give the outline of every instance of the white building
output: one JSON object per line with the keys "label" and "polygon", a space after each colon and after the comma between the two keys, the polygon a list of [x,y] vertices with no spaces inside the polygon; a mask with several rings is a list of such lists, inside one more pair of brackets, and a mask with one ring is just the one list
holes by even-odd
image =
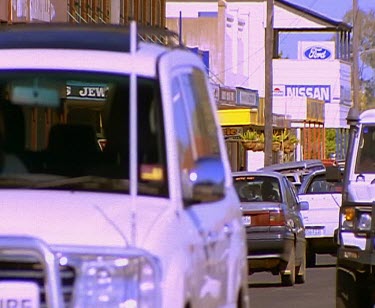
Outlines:
{"label": "white building", "polygon": [[[299,126],[301,121],[306,121],[307,97],[325,101],[324,128],[346,129],[346,116],[351,104],[351,64],[349,60],[349,45],[351,26],[321,15],[307,9],[282,0],[274,0],[274,41],[273,78],[273,112],[295,120],[295,126]],[[264,97],[265,85],[265,33],[267,0],[250,1],[195,1],[189,2],[176,0],[166,2],[166,25],[170,29],[180,33],[183,42],[190,47],[196,47],[209,53],[209,68],[212,81],[228,87],[240,87],[258,90],[260,97]],[[279,57],[279,42],[281,34],[290,32],[307,33],[329,33],[337,39],[333,41],[314,41],[304,40],[298,43],[297,59],[286,59]]]}

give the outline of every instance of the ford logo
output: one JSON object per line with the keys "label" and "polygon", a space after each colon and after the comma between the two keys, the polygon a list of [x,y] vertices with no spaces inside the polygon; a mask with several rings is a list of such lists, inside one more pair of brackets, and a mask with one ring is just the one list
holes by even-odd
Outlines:
{"label": "ford logo", "polygon": [[317,46],[313,46],[305,51],[304,55],[309,59],[313,59],[322,60],[327,59],[331,56],[331,52],[327,49],[322,47]]}

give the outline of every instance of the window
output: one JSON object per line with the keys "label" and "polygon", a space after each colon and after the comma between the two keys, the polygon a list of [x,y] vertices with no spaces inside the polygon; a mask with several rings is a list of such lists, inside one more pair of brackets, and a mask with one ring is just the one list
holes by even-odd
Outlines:
{"label": "window", "polygon": [[342,188],[342,182],[328,182],[325,178],[324,176],[316,176],[315,179],[314,177],[308,187],[307,192],[309,194],[319,194],[328,193],[341,192]]}
{"label": "window", "polygon": [[175,128],[178,146],[180,165],[182,171],[187,172],[194,166],[194,160],[192,138],[192,133],[189,127],[188,123],[187,114],[184,103],[183,98],[183,94],[179,80],[176,76],[172,82],[172,92],[173,108],[175,123]]}
{"label": "window", "polygon": [[220,157],[220,150],[216,124],[212,110],[209,94],[207,91],[205,76],[202,71],[196,69],[182,70],[181,74],[173,78],[171,86],[172,88],[172,97],[175,129],[178,146],[178,152],[181,171],[180,178],[181,176],[183,195],[188,198],[191,194],[188,190],[191,185],[184,185],[190,183],[189,174],[199,160],[205,158],[215,158]]}
{"label": "window", "polygon": [[264,176],[239,176],[234,178],[234,185],[237,192],[242,202],[264,201],[277,202],[282,202],[282,199],[280,185],[278,179],[276,178]]}
{"label": "window", "polygon": [[[129,108],[130,76],[84,72],[35,70],[31,71],[0,71],[0,136],[2,140],[2,148],[6,153],[6,163],[0,166],[1,176],[5,178],[11,173],[22,173],[23,180],[1,182],[12,187],[44,188],[128,193],[130,174],[130,137],[129,120],[131,116]],[[137,77],[138,111],[137,115],[138,127],[138,140],[137,144],[138,160],[138,194],[168,197],[165,148],[164,127],[158,80]],[[17,162],[17,169],[13,168],[9,162]]]}
{"label": "window", "polygon": [[206,81],[203,72],[194,69],[191,74],[183,74],[181,77],[181,83],[184,99],[186,103],[186,110],[189,121],[192,125],[192,129],[195,151],[195,158],[198,158],[212,156],[217,156],[220,154],[218,136],[209,98],[209,94],[205,85]]}
{"label": "window", "polygon": [[358,155],[356,163],[356,173],[375,173],[375,126],[371,125],[365,125],[362,127],[360,141],[358,152]]}
{"label": "window", "polygon": [[290,181],[284,179],[283,181],[284,181],[286,187],[285,194],[285,198],[286,202],[289,207],[293,207],[297,202],[298,198],[297,199],[296,191],[292,183],[290,183]]}

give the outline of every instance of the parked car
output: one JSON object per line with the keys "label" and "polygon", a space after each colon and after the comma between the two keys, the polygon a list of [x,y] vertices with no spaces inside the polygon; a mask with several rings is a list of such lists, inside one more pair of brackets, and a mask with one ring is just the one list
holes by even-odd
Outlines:
{"label": "parked car", "polygon": [[286,176],[288,180],[292,183],[295,188],[297,194],[304,180],[311,172],[311,170],[303,169],[301,170],[296,170],[280,171],[282,174]]}
{"label": "parked car", "polygon": [[325,167],[322,161],[317,159],[312,159],[308,160],[288,162],[270,165],[259,169],[259,170],[270,171],[274,171],[282,173],[287,176],[287,177],[294,185],[297,191],[298,191],[304,179],[311,171],[318,170],[324,170]]}
{"label": "parked car", "polygon": [[282,285],[289,286],[299,283],[304,283],[306,279],[306,242],[301,210],[308,208],[308,203],[299,201],[291,182],[281,173],[269,171],[255,171],[249,172],[245,171],[232,173],[235,188],[240,198],[242,214],[247,237],[249,274],[264,271],[270,272],[274,275],[280,275]]}
{"label": "parked car", "polygon": [[269,165],[259,169],[260,170],[270,171],[285,172],[297,170],[311,170],[309,171],[324,169],[324,165],[322,161],[318,159],[308,159],[310,160],[306,160],[287,162],[276,164]]}
{"label": "parked car", "polygon": [[307,242],[307,266],[312,267],[316,265],[316,254],[336,254],[337,248],[337,244],[334,240],[334,235],[335,231],[338,227],[339,219],[339,214],[342,196],[342,175],[339,166],[327,166],[325,170],[317,170],[310,173],[302,184],[298,193],[300,200],[308,201],[310,207],[302,211],[302,215],[305,228],[305,234]]}
{"label": "parked car", "polygon": [[149,38],[165,42],[173,41],[175,35],[166,30],[145,27],[138,29],[134,21],[130,26],[102,24],[73,24],[41,23],[0,25],[0,131],[1,149],[0,184],[1,205],[0,210],[0,277],[1,285],[0,306],[61,308],[66,307],[151,307],[155,308],[218,307],[248,307],[246,244],[239,199],[233,185],[226,149],[205,67],[200,57],[181,46],[171,46],[144,41]]}

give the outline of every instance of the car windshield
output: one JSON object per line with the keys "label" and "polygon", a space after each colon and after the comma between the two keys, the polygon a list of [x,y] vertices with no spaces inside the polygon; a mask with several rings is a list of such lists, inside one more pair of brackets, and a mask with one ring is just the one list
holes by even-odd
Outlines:
{"label": "car windshield", "polygon": [[82,72],[34,70],[32,71],[0,71],[0,132],[1,160],[0,188],[61,189],[129,193],[130,167],[130,148],[137,145],[138,161],[137,170],[139,194],[161,196],[168,196],[168,189],[166,178],[164,136],[160,95],[158,84],[155,80],[137,77],[137,105],[138,137],[137,144],[130,144],[130,107],[129,98],[130,80],[129,76]]}
{"label": "car windshield", "polygon": [[239,176],[234,178],[234,185],[241,202],[261,202],[266,201],[277,202],[281,202],[281,198],[280,187],[278,179],[273,177],[261,176]]}
{"label": "car windshield", "polygon": [[362,128],[361,133],[358,152],[358,156],[357,156],[355,172],[358,173],[375,173],[375,125],[364,125]]}

